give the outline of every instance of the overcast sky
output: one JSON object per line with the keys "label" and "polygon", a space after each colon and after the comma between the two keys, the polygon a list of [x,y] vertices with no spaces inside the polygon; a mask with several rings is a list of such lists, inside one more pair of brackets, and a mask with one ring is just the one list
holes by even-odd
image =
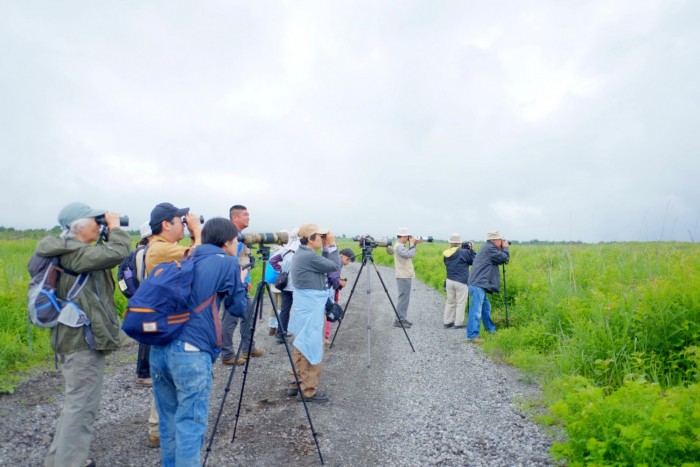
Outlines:
{"label": "overcast sky", "polygon": [[497,228],[509,239],[605,241],[700,240],[700,2],[694,0],[370,1],[0,1],[0,147],[3,163],[1,226],[23,228],[53,227],[59,210],[72,200],[127,214],[136,229],[158,202],[168,201],[208,217],[227,216],[231,204],[246,204],[251,214],[250,233],[276,231],[312,221],[345,235],[393,236],[403,225],[416,234],[446,238],[453,232],[478,241]]}

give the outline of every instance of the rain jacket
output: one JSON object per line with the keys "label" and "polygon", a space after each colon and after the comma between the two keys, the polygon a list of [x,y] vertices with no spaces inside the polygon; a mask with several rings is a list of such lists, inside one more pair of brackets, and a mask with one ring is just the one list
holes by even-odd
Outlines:
{"label": "rain jacket", "polygon": [[469,272],[469,266],[473,264],[473,260],[476,254],[472,249],[467,250],[467,249],[456,247],[451,247],[451,248],[443,252],[443,260],[446,267],[447,279],[462,283],[463,284],[468,284]]}
{"label": "rain jacket", "polygon": [[[91,327],[95,342],[95,349],[101,351],[112,351],[119,347],[120,324],[114,300],[115,284],[111,270],[129,255],[131,240],[128,234],[116,226],[109,232],[107,241],[97,245],[87,244],[75,239],[64,239],[56,237],[46,237],[37,244],[36,252],[39,256],[48,257],[59,256],[61,266],[76,273],[90,273],[83,289],[73,301],[84,311],[91,323]],[[51,332],[51,340],[56,354],[68,354],[91,348],[85,338],[85,328],[72,328],[59,323]],[[59,297],[66,297],[77,277],[65,273],[60,275],[57,290]]]}
{"label": "rain jacket", "polygon": [[499,265],[508,263],[509,259],[509,251],[507,247],[500,250],[490,241],[486,241],[477,254],[473,264],[469,281],[469,285],[479,287],[484,289],[489,293],[499,293],[500,287]]}

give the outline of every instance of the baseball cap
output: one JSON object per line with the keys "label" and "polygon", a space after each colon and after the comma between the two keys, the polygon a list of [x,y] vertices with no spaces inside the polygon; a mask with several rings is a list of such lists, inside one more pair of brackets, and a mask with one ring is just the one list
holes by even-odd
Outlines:
{"label": "baseball cap", "polygon": [[298,231],[299,238],[307,238],[314,234],[322,234],[320,235],[327,234],[330,230],[326,228],[322,228],[315,224],[304,224],[299,227],[299,233]]}
{"label": "baseball cap", "polygon": [[152,230],[156,226],[160,225],[164,221],[168,221],[176,217],[181,217],[188,213],[190,208],[178,208],[170,203],[160,203],[151,211],[149,224]]}
{"label": "baseball cap", "polygon": [[79,219],[95,217],[105,214],[108,210],[93,209],[81,202],[74,202],[67,205],[59,212],[58,219],[59,225],[67,230],[73,222]]}

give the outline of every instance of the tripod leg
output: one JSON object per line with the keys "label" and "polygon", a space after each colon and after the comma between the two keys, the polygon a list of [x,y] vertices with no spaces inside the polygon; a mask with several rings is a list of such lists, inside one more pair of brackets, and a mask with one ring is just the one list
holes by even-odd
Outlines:
{"label": "tripod leg", "polygon": [[[363,260],[359,270],[356,278],[354,282],[349,296],[344,309],[344,317],[348,308],[356,287],[359,281],[360,276],[364,267],[366,263],[365,257],[363,257]],[[329,348],[333,348],[333,344],[341,326],[343,321],[339,321],[329,347]]]}
{"label": "tripod leg", "polygon": [[401,321],[399,317],[398,312],[391,298],[387,288],[377,267],[372,258],[370,258],[375,271],[389,300],[389,301],[396,316],[396,318],[400,323],[404,333],[413,352],[415,352],[415,349],[409,337],[406,329]]}

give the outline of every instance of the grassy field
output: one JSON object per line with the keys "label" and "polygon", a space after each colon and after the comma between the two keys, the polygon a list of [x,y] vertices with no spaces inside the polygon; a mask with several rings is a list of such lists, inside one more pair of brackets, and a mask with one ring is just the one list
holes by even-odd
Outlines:
{"label": "grassy field", "polygon": [[[553,446],[553,454],[571,465],[682,465],[699,465],[700,451],[700,247],[694,244],[672,243],[621,243],[590,245],[512,245],[510,263],[507,267],[507,303],[509,328],[506,324],[504,295],[491,297],[498,334],[486,336],[485,349],[494,357],[518,367],[545,390],[541,423],[563,430],[567,436]],[[29,350],[25,300],[27,280],[26,263],[38,238],[13,238],[0,236],[0,307],[0,391],[11,391],[24,370],[53,361],[47,331],[32,329],[33,352]],[[419,278],[440,291],[446,274],[441,256],[446,244],[420,244],[414,262]],[[383,248],[376,248],[373,257],[378,264],[392,265],[393,261]],[[127,303],[117,291],[117,303],[122,311]],[[260,267],[254,269],[254,282],[259,279]],[[344,243],[356,250],[357,243]]]}

